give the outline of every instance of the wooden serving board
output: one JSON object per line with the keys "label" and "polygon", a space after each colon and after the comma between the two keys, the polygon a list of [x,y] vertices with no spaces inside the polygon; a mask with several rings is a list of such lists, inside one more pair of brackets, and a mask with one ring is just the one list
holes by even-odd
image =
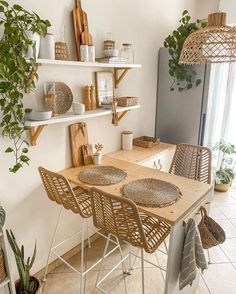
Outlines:
{"label": "wooden serving board", "polygon": [[82,146],[88,144],[88,133],[86,123],[82,122],[71,125],[70,126],[70,138],[71,146],[72,162],[74,167],[78,167],[79,166],[84,165],[83,155],[82,150]]}

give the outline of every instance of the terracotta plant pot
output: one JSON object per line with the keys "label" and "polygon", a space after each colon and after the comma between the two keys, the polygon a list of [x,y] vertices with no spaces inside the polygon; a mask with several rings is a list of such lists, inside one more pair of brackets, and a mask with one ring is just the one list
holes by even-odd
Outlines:
{"label": "terracotta plant pot", "polygon": [[[32,276],[31,279],[32,281],[33,279],[36,283],[36,289],[31,293],[28,294],[41,294],[42,292],[41,286],[39,280],[36,278]],[[21,294],[19,287],[20,289],[20,280],[18,280],[15,282],[16,294]]]}
{"label": "terracotta plant pot", "polygon": [[215,184],[215,191],[222,192],[227,192],[229,189],[231,185],[231,183],[227,183],[229,184]]}

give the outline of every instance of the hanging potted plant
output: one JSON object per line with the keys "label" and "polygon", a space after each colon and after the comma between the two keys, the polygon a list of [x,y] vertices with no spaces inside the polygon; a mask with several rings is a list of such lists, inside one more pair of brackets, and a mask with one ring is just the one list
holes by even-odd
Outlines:
{"label": "hanging potted plant", "polygon": [[220,167],[217,171],[216,173],[215,184],[215,190],[220,192],[224,192],[228,191],[235,177],[234,167],[235,165],[235,160],[236,148],[234,144],[221,142],[217,144],[216,149],[220,152],[221,160]]}
{"label": "hanging potted plant", "polygon": [[202,21],[198,20],[195,22],[191,22],[191,18],[188,11],[186,10],[182,13],[182,17],[180,20],[180,25],[177,29],[173,31],[172,35],[169,35],[164,41],[164,46],[169,49],[169,53],[170,57],[169,62],[169,73],[172,78],[173,76],[173,81],[170,87],[170,91],[175,91],[176,86],[180,92],[186,89],[190,89],[194,86],[197,86],[201,84],[201,79],[197,78],[197,73],[192,65],[188,65],[180,64],[179,60],[184,42],[189,35],[197,30],[201,27],[207,26],[207,22]]}
{"label": "hanging potted plant", "polygon": [[36,254],[36,243],[35,245],[32,257],[27,257],[29,258],[25,259],[24,246],[19,247],[17,243],[14,235],[12,231],[10,231],[6,230],[8,240],[14,254],[18,271],[19,276],[19,280],[15,282],[16,289],[16,293],[19,294],[39,294],[40,292],[40,284],[39,280],[35,277],[30,275],[30,271],[32,267],[35,260]]}
{"label": "hanging potted plant", "polygon": [[[0,25],[3,29],[3,34],[0,43],[0,129],[3,136],[8,138],[12,141],[12,145],[5,150],[6,153],[14,154],[15,162],[10,171],[15,173],[24,165],[29,163],[28,150],[28,143],[23,136],[24,132],[28,129],[25,125],[25,114],[31,111],[23,106],[23,92],[26,90],[31,90],[35,88],[35,79],[38,75],[35,73],[36,63],[36,42],[29,37],[29,32],[43,36],[47,33],[47,29],[50,25],[49,20],[42,20],[36,13],[27,11],[23,8],[16,4],[11,7],[6,1],[0,0]],[[33,57],[28,59],[27,54],[29,50],[33,51]]]}

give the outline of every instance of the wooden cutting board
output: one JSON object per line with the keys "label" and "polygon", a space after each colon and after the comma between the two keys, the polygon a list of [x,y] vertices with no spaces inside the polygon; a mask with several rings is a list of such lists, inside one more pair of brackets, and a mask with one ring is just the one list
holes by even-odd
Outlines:
{"label": "wooden cutting board", "polygon": [[87,127],[86,123],[82,122],[71,125],[70,126],[70,138],[71,146],[72,162],[74,167],[84,165],[82,149],[82,146],[88,144],[88,134]]}
{"label": "wooden cutting board", "polygon": [[81,0],[76,0],[76,7],[72,12],[72,17],[74,30],[76,47],[77,53],[77,59],[80,60],[80,47],[82,43],[81,36],[82,32],[84,31],[83,24],[83,13],[84,13],[81,7]]}
{"label": "wooden cutting board", "polygon": [[85,12],[83,12],[83,31],[81,35],[82,44],[92,46],[93,44],[93,40],[91,34],[89,32],[88,20],[87,13]]}

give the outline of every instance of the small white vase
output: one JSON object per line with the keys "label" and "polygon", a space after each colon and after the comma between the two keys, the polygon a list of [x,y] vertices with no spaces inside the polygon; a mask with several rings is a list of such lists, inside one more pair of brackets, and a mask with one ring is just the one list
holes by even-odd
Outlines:
{"label": "small white vase", "polygon": [[44,36],[46,37],[41,37],[40,43],[39,58],[44,59],[48,59],[55,60],[55,38],[53,34],[49,34],[49,33]]}
{"label": "small white vase", "polygon": [[[28,38],[34,42],[35,42],[35,58],[37,59],[39,55],[40,41],[40,37],[38,33],[34,33],[31,31],[25,31],[26,34]],[[26,54],[26,58],[34,58],[34,50],[33,46],[28,46],[28,49]]]}
{"label": "small white vase", "polygon": [[102,157],[101,158],[101,154],[99,154],[95,153],[93,156],[93,161],[95,165],[100,165]]}

